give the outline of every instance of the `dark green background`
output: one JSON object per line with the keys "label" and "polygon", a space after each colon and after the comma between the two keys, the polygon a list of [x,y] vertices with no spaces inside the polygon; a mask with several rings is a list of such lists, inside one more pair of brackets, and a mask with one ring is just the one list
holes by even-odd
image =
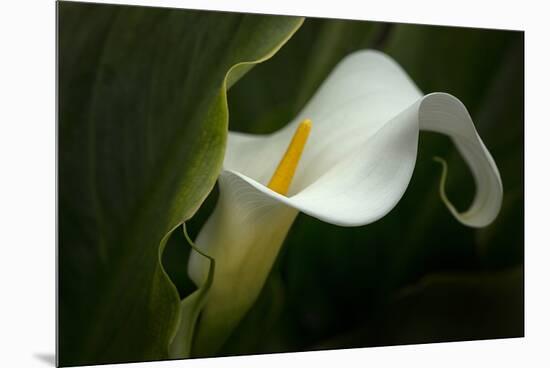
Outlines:
{"label": "dark green background", "polygon": [[[431,157],[442,156],[449,162],[448,193],[459,209],[467,208],[475,188],[467,168],[447,137],[422,132],[417,163],[410,186],[396,208],[380,221],[363,227],[344,228],[326,224],[303,214],[299,215],[286,240],[275,267],[257,303],[221,351],[219,355],[277,352],[523,336],[523,243],[524,235],[523,200],[523,58],[524,36],[522,32],[317,19],[306,19],[304,25],[274,58],[254,68],[228,91],[229,129],[255,133],[271,132],[283,126],[300,110],[334,66],[348,53],[365,48],[380,49],[395,58],[424,92],[446,91],[461,99],[471,113],[479,133],[500,169],[504,188],[503,208],[495,223],[480,231],[462,226],[449,213],[437,194],[440,168]],[[65,169],[80,170],[79,149],[85,149],[74,142],[68,152],[62,144],[86,137],[86,130],[60,130],[60,321],[60,353],[68,364],[81,361],[78,349],[81,329],[72,323],[87,319],[97,298],[102,298],[101,285],[89,285],[85,275],[95,273],[108,281],[108,269],[100,261],[101,253],[89,247],[100,234],[65,198],[80,200],[86,191]],[[106,65],[97,66],[95,50],[101,50],[113,15],[108,11],[95,11],[102,5],[72,5],[89,8],[83,12],[72,10],[60,23],[79,32],[60,31],[60,48],[67,55],[80,55],[71,65],[70,73],[60,72],[60,86],[73,95],[60,98],[60,117],[76,121],[88,107],[87,89],[100,74],[102,84],[110,86],[118,75]],[[180,231],[174,231],[166,247],[162,261],[182,298],[194,289],[185,272],[189,249]],[[170,75],[180,75],[186,55],[162,63],[141,51],[132,56],[136,65],[155,65],[172,88],[177,89],[177,79],[168,82]],[[177,19],[182,10],[150,10],[151,20],[177,46],[176,32],[183,32],[176,23],[162,25],[163,19]],[[214,206],[217,194],[215,189],[188,225],[192,238],[196,235]],[[147,81],[133,80],[134,85],[118,92],[128,100],[149,101]],[[102,106],[101,116],[125,119],[129,111],[139,119],[139,109]],[[182,111],[160,104],[155,108],[165,121],[171,121]],[[132,350],[121,356],[116,348],[103,359],[128,360]],[[163,357],[153,352],[143,356],[136,350],[136,360]],[[146,37],[150,29],[135,29]],[[215,40],[206,40],[202,46],[215,45]],[[200,85],[200,74],[195,75],[194,83]],[[197,96],[186,90],[189,101]],[[60,59],[60,66],[74,59]],[[86,32],[86,26],[102,32]],[[140,276],[139,269],[130,274]],[[122,211],[117,218],[125,219]]]}

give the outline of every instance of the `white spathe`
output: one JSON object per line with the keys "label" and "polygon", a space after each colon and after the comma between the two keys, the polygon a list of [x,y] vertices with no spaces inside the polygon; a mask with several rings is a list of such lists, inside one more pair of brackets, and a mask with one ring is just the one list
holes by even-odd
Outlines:
{"label": "white spathe", "polygon": [[[268,135],[254,135],[230,132],[222,172],[219,178],[220,195],[217,206],[196,240],[196,245],[216,260],[217,266],[212,286],[199,323],[195,346],[198,354],[212,354],[220,347],[257,298],[289,229],[299,211],[329,223],[344,226],[357,226],[371,223],[386,215],[398,202],[408,186],[416,161],[419,131],[427,130],[449,135],[470,168],[476,184],[476,194],[468,211],[460,214],[443,195],[444,202],[457,220],[467,226],[480,227],[490,224],[498,214],[502,200],[502,183],[495,163],[476,131],[468,111],[458,99],[446,93],[423,94],[397,63],[381,52],[368,50],[353,53],[341,61],[300,114],[283,129]],[[312,119],[313,127],[287,197],[274,192],[266,186],[277,166],[298,124],[305,118]],[[194,251],[189,260],[189,275],[199,286],[206,277],[208,262]]]}

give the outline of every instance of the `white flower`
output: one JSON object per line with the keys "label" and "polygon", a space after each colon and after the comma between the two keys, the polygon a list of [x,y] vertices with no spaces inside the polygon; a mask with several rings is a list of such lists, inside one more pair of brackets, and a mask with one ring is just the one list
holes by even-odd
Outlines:
{"label": "white flower", "polygon": [[[214,279],[199,322],[195,345],[199,354],[210,354],[220,347],[257,298],[272,266],[286,235],[299,211],[332,224],[344,226],[357,226],[371,223],[386,215],[398,202],[408,186],[416,161],[419,131],[426,130],[449,135],[470,168],[478,190],[468,211],[460,214],[441,192],[443,200],[455,218],[466,226],[481,227],[490,224],[498,214],[502,199],[502,185],[497,167],[477,133],[467,110],[457,98],[445,93],[423,94],[408,77],[402,68],[386,55],[375,51],[359,51],[345,58],[335,69],[300,114],[283,129],[267,136],[230,132],[223,170],[219,178],[220,195],[217,206],[198,236],[196,246],[216,260]],[[274,172],[298,124],[306,118],[313,121],[311,133],[287,196],[275,192],[266,186]],[[189,275],[198,286],[205,281],[209,262],[193,251],[189,264]]]}

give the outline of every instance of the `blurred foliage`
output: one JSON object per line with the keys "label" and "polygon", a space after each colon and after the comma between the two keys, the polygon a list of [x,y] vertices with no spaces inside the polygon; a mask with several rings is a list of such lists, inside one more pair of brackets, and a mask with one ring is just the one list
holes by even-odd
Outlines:
{"label": "blurred foliage", "polygon": [[[362,48],[378,48],[396,59],[425,93],[439,91],[451,93],[462,100],[471,113],[477,129],[500,169],[504,187],[503,208],[497,220],[486,229],[465,228],[453,218],[440,200],[437,188],[441,170],[431,157],[442,156],[449,162],[448,194],[459,209],[466,209],[476,189],[468,169],[448,138],[432,133],[421,133],[416,169],[405,196],[391,213],[374,224],[355,228],[337,227],[301,214],[291,229],[276,265],[259,299],[222,351],[224,355],[306,350],[523,336],[523,43],[523,32],[318,19],[307,19],[303,26],[272,60],[255,68],[229,91],[230,130],[267,134],[285,125],[304,105],[331,70],[345,55]],[[191,233],[196,234],[212,209],[216,196],[215,192],[190,223]],[[180,290],[186,285],[181,279]]]}

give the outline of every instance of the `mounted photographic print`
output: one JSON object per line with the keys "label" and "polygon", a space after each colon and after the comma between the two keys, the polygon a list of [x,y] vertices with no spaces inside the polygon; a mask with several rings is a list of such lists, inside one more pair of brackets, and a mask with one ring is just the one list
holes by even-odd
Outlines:
{"label": "mounted photographic print", "polygon": [[523,275],[524,235],[523,137],[524,33],[513,31],[269,15],[84,3],[60,1],[58,5],[58,356],[60,366],[85,365],[519,337],[524,335]]}

